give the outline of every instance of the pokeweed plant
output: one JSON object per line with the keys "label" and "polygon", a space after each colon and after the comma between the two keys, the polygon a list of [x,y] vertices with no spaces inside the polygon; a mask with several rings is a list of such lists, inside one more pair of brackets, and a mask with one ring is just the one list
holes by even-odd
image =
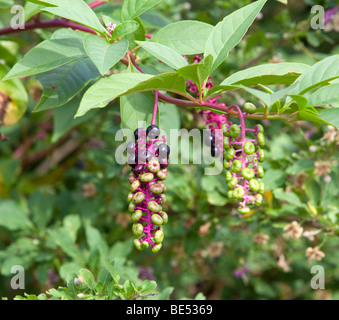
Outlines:
{"label": "pokeweed plant", "polygon": [[[92,10],[104,4],[104,1],[95,1],[89,4],[82,0],[67,1],[57,0],[27,0],[34,9],[34,14],[45,13],[56,16],[53,20],[42,20],[38,18],[32,22],[27,22],[22,30],[6,28],[0,30],[0,36],[28,29],[58,28],[49,39],[43,41],[27,52],[25,56],[9,70],[1,71],[1,101],[0,118],[2,127],[18,122],[24,111],[27,100],[24,94],[20,94],[22,87],[19,77],[37,76],[43,88],[43,94],[34,111],[55,109],[82,94],[75,114],[65,113],[60,116],[88,120],[94,116],[95,109],[107,107],[115,100],[120,100],[121,127],[133,130],[138,127],[138,120],[145,120],[156,131],[167,121],[157,113],[158,102],[165,103],[169,113],[172,105],[188,109],[197,109],[205,120],[210,133],[207,141],[211,146],[211,155],[223,157],[227,180],[229,201],[236,203],[240,214],[248,214],[251,206],[259,206],[263,200],[264,185],[260,180],[264,175],[263,167],[259,164],[265,159],[263,128],[260,123],[253,128],[246,128],[245,119],[286,121],[290,123],[301,120],[317,122],[339,127],[339,108],[329,106],[338,100],[338,84],[334,82],[339,76],[339,55],[333,55],[318,62],[311,66],[303,63],[287,62],[259,65],[235,72],[216,86],[212,81],[213,73],[225,62],[235,47],[242,39],[268,0],[258,0],[233,12],[214,26],[204,22],[189,20],[170,23],[153,34],[146,33],[146,29],[139,17],[161,1],[123,0],[119,17],[99,16]],[[135,141],[127,147],[131,152],[131,192],[128,197],[133,224],[132,231],[138,237],[134,242],[138,249],[150,247],[154,253],[160,249],[163,237],[162,225],[167,222],[167,214],[162,210],[161,203],[165,201],[164,193],[166,187],[162,181],[166,176],[168,150],[165,137],[157,139],[158,133],[146,140],[137,129]],[[220,100],[232,91],[252,96],[253,100],[241,106],[234,104],[229,106]],[[161,163],[160,150],[165,152],[165,163]],[[157,61],[151,69],[147,61]]]}

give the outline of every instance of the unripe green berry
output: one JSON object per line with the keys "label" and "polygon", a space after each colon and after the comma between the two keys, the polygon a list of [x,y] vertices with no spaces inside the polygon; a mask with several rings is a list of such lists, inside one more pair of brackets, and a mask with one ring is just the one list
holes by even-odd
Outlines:
{"label": "unripe green berry", "polygon": [[250,213],[250,209],[247,207],[239,207],[238,206],[237,211],[242,214],[246,214]]}
{"label": "unripe green berry", "polygon": [[134,180],[136,181],[132,181],[134,182],[131,184],[130,190],[133,194],[140,186],[140,181],[138,180]]}
{"label": "unripe green berry", "polygon": [[132,202],[130,202],[128,207],[128,211],[131,213],[133,213],[135,209],[135,204]]}
{"label": "unripe green berry", "polygon": [[162,188],[162,192],[164,192],[162,193],[167,192],[167,187],[163,181],[157,181],[156,184],[160,185]]}
{"label": "unripe green berry", "polygon": [[233,173],[237,173],[241,171],[242,167],[242,162],[240,160],[236,159],[237,160],[234,160],[231,166],[231,170]]}
{"label": "unripe green berry", "polygon": [[250,189],[255,192],[258,192],[260,187],[260,186],[259,182],[255,179],[251,179],[249,182]]}
{"label": "unripe green berry", "polygon": [[232,189],[237,185],[238,181],[237,177],[232,177],[232,178],[227,184],[228,189],[230,190]]}
{"label": "unripe green berry", "polygon": [[163,170],[159,170],[157,173],[158,178],[162,180],[166,180],[167,176],[167,169],[161,169]]}
{"label": "unripe green berry", "polygon": [[140,192],[135,193],[133,197],[133,202],[134,204],[138,204],[142,202],[145,198],[145,194],[144,193],[140,191]]}
{"label": "unripe green berry", "polygon": [[149,247],[149,243],[147,241],[143,241],[141,244],[141,246],[144,250],[145,247],[145,249]]}
{"label": "unripe green berry", "polygon": [[164,222],[161,216],[157,214],[152,214],[151,219],[153,223],[159,226],[163,224]]}
{"label": "unripe green berry", "polygon": [[167,202],[167,198],[165,194],[161,194],[161,200],[163,204]]}
{"label": "unripe green berry", "polygon": [[152,173],[157,173],[160,169],[160,164],[158,160],[156,159],[151,159],[148,163],[148,170]]}
{"label": "unripe green berry", "polygon": [[233,199],[233,191],[231,190],[229,190],[227,194],[228,198],[229,199]]}
{"label": "unripe green berry", "polygon": [[152,252],[154,253],[157,253],[162,247],[162,243],[160,243],[156,245],[152,248]]}
{"label": "unripe green berry", "polygon": [[152,181],[154,179],[154,175],[153,174],[149,172],[150,173],[145,173],[141,175],[140,176],[140,180],[145,183]]}
{"label": "unripe green berry", "polygon": [[264,179],[264,174],[265,176],[264,171],[264,170],[262,166],[260,165],[257,166],[257,171],[258,177],[262,179],[263,177]]}
{"label": "unripe green berry", "polygon": [[227,182],[231,181],[233,176],[231,172],[232,171],[228,171],[227,169],[226,174],[226,180]]}
{"label": "unripe green berry", "polygon": [[130,191],[127,198],[128,202],[131,202],[133,199],[134,194],[131,192]]}
{"label": "unripe green berry", "polygon": [[134,180],[135,182],[136,178],[132,172],[129,176],[129,178],[128,178],[130,183],[132,184]]}
{"label": "unripe green berry", "polygon": [[234,138],[239,137],[241,133],[241,131],[240,127],[236,124],[232,124],[229,129],[229,135]]}
{"label": "unripe green berry", "polygon": [[256,198],[255,204],[256,206],[260,206],[261,205],[263,200],[263,196],[260,194],[258,194]]}
{"label": "unripe green berry", "polygon": [[265,138],[263,133],[261,132],[259,132],[257,136],[257,137],[259,144],[260,147],[264,147],[265,145]]}
{"label": "unripe green berry", "polygon": [[137,210],[132,214],[131,218],[132,222],[136,223],[137,222],[140,220],[143,215],[143,212],[141,210]]}
{"label": "unripe green berry", "polygon": [[255,147],[253,143],[248,141],[248,143],[247,141],[244,145],[244,151],[247,155],[251,155],[255,153]]}
{"label": "unripe green berry", "polygon": [[163,224],[167,224],[168,220],[168,215],[165,211],[161,211],[158,213],[162,216],[163,222]]}
{"label": "unripe green berry", "polygon": [[257,191],[261,194],[264,194],[265,190],[265,187],[263,182],[259,182],[259,191]]}
{"label": "unripe green berry", "polygon": [[247,102],[244,105],[244,111],[250,114],[254,114],[255,113],[257,109],[255,105],[251,103]]}
{"label": "unripe green berry", "polygon": [[225,158],[228,160],[234,159],[233,158],[235,154],[235,150],[236,149],[232,148],[228,150],[227,151],[225,155]]}
{"label": "unripe green berry", "polygon": [[157,202],[153,201],[151,201],[148,203],[148,207],[151,212],[157,213],[162,210],[161,204],[160,206]]}
{"label": "unripe green berry", "polygon": [[258,131],[259,132],[264,132],[264,127],[260,124],[258,124],[257,123],[256,128]]}
{"label": "unripe green berry", "polygon": [[229,137],[228,139],[228,137],[224,137],[223,140],[223,145],[225,149],[226,150],[230,149]]}
{"label": "unripe green berry", "polygon": [[163,192],[163,188],[162,185],[155,183],[154,183],[149,186],[150,192],[152,192],[154,194],[158,195],[162,193]]}
{"label": "unripe green berry", "polygon": [[227,124],[223,124],[221,128],[224,136],[227,137],[229,137],[228,127]]}
{"label": "unripe green berry", "polygon": [[257,152],[259,159],[258,158],[259,162],[264,162],[265,158],[265,151],[263,149],[259,149]]}
{"label": "unripe green berry", "polygon": [[132,226],[132,231],[135,236],[141,236],[143,234],[143,230],[144,228],[142,224],[138,223],[134,223]]}
{"label": "unripe green berry", "polygon": [[139,240],[140,239],[134,239],[134,244],[137,249],[141,251],[143,248],[142,249],[141,244]]}
{"label": "unripe green berry", "polygon": [[243,198],[245,194],[245,192],[243,188],[242,187],[238,187],[233,191],[233,195],[234,199],[238,199],[238,200]]}
{"label": "unripe green berry", "polygon": [[255,174],[253,170],[249,168],[244,168],[241,172],[242,177],[243,177],[248,180],[252,179],[253,177],[254,179]]}
{"label": "unripe green berry", "polygon": [[154,241],[157,243],[161,243],[163,241],[164,237],[164,233],[163,233],[162,229],[160,229],[156,231],[154,235]]}

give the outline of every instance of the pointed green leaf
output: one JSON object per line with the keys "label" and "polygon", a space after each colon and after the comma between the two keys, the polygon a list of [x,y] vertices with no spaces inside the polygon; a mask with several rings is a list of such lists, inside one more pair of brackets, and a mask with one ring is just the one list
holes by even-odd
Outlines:
{"label": "pointed green leaf", "polygon": [[32,49],[16,64],[14,66],[6,76],[4,80],[16,77],[34,75],[48,71],[73,61],[83,58],[87,56],[82,44],[81,39],[77,38],[70,38],[68,39],[57,39],[44,41]]}
{"label": "pointed green leaf", "polygon": [[112,44],[108,43],[106,40],[98,36],[89,34],[85,37],[84,42],[84,48],[88,55],[92,61],[97,67],[100,73],[103,75],[111,68],[123,58],[126,53],[128,49],[128,41],[122,40]]}
{"label": "pointed green leaf", "polygon": [[43,87],[43,93],[39,102],[34,111],[40,111],[59,107],[70,101],[78,93],[87,86],[90,81],[99,77],[100,75],[97,68],[89,58],[85,58],[76,60],[52,70],[41,74],[37,77]]}
{"label": "pointed green leaf", "polygon": [[94,276],[90,270],[83,268],[79,270],[79,273],[82,277],[86,285],[92,290],[96,289],[95,288],[95,280]]}
{"label": "pointed green leaf", "polygon": [[139,16],[160,2],[162,0],[124,0],[122,5],[121,14],[121,20],[123,21],[135,18]]}
{"label": "pointed green leaf", "polygon": [[172,49],[183,55],[189,55],[203,53],[204,51],[206,42],[209,36],[213,29],[213,26],[209,24],[203,22],[191,20],[184,21],[180,21],[169,24],[160,29],[150,41],[159,43],[171,48]]}
{"label": "pointed green leaf", "polygon": [[156,43],[148,41],[137,41],[135,42],[152,55],[156,57],[159,60],[163,62],[168,65],[174,69],[179,69],[183,67],[188,65],[188,63],[184,57],[174,50],[161,44]]}
{"label": "pointed green leaf", "polygon": [[138,30],[139,26],[139,24],[137,21],[133,20],[127,20],[118,25],[114,30],[113,34],[112,35],[113,38],[116,39],[123,36],[133,33]]}
{"label": "pointed green leaf", "polygon": [[312,106],[323,106],[338,102],[339,100],[339,84],[335,83],[321,88],[314,92],[309,96],[309,104]]}
{"label": "pointed green leaf", "polygon": [[102,267],[104,268],[109,272],[113,279],[116,285],[117,284],[118,284],[120,280],[120,276],[112,263],[107,260],[105,260],[104,262],[103,260]]}
{"label": "pointed green leaf", "polygon": [[65,0],[51,0],[47,1],[44,1],[56,6],[51,6],[42,8],[42,10],[73,21],[86,26],[98,32],[103,35],[107,33],[105,29],[100,22],[98,18],[92,9],[88,5],[85,1],[81,0],[63,1]]}
{"label": "pointed green leaf", "polygon": [[214,59],[212,70],[213,71],[226,59],[229,53],[241,40],[253,22],[256,17],[260,12],[267,0],[259,0],[238,10],[227,16],[215,26],[206,43],[204,53],[205,56],[212,55]]}

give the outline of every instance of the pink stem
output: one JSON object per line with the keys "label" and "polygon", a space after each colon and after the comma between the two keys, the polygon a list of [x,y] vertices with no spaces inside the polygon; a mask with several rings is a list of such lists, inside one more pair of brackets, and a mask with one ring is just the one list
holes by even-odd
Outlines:
{"label": "pink stem", "polygon": [[156,123],[156,119],[158,107],[158,101],[159,91],[155,90],[157,91],[154,91],[155,99],[154,108],[152,120],[152,125],[155,125]]}

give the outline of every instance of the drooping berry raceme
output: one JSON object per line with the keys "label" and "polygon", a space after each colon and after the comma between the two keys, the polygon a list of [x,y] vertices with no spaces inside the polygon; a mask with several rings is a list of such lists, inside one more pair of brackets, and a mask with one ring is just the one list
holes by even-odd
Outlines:
{"label": "drooping berry raceme", "polygon": [[264,150],[265,142],[263,132],[264,130],[261,124],[256,125],[254,129],[245,128],[245,117],[254,106],[252,104],[244,105],[245,115],[238,106],[235,106],[239,115],[240,121],[240,126],[231,122],[225,123],[222,128],[224,137],[223,141],[224,147],[224,166],[226,170],[226,180],[228,188],[228,197],[231,202],[238,204],[238,212],[242,214],[249,214],[251,206],[260,206],[263,200],[264,184],[261,180],[264,176],[264,170],[260,163],[264,162],[265,154]]}
{"label": "drooping berry raceme", "polygon": [[162,226],[166,224],[168,220],[168,214],[163,210],[162,206],[166,201],[165,193],[167,189],[164,181],[167,177],[168,158],[170,150],[167,144],[165,136],[159,138],[160,134],[159,127],[152,125],[145,129],[138,129],[134,131],[135,141],[128,142],[127,151],[131,154],[128,160],[128,162],[132,169],[129,179],[131,185],[128,197],[129,205],[128,209],[131,214],[131,218],[133,223],[132,232],[137,238],[133,241],[137,249],[151,248],[154,253],[158,252],[161,249],[164,236]]}

